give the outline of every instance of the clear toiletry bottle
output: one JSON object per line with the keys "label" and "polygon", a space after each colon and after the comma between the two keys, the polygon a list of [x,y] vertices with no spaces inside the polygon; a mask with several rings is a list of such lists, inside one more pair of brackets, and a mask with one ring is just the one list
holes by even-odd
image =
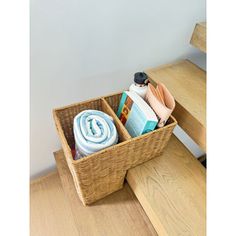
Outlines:
{"label": "clear toiletry bottle", "polygon": [[139,95],[143,98],[145,98],[145,97],[147,90],[148,86],[147,85],[149,81],[148,80],[148,75],[147,77],[146,73],[142,72],[138,72],[134,74],[134,82],[129,88],[130,91],[133,91]]}

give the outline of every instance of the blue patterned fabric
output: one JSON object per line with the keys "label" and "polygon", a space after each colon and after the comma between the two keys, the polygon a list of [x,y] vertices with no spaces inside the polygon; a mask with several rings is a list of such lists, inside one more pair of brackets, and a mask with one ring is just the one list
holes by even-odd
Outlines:
{"label": "blue patterned fabric", "polygon": [[73,127],[76,146],[76,155],[75,159],[81,158],[81,157],[89,155],[96,152],[113,145],[118,142],[118,136],[117,131],[112,118],[105,113],[101,111],[95,110],[86,110],[79,113],[74,119],[74,123]]}

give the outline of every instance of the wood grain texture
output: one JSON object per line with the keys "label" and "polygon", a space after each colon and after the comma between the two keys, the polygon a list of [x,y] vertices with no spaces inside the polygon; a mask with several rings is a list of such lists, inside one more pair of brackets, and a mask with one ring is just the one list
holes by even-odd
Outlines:
{"label": "wood grain texture", "polygon": [[174,111],[173,116],[177,119],[178,123],[201,148],[206,152],[206,72],[187,60],[183,60],[176,63],[171,64],[151,69],[145,70],[153,84],[160,82],[164,83],[168,88],[175,98],[176,102],[176,107]]}
{"label": "wood grain texture", "polygon": [[62,181],[65,189],[63,189],[58,172],[54,172],[42,178],[37,179],[31,183],[30,198],[30,236],[77,236],[103,236],[110,235],[108,236],[138,235],[142,236],[144,235],[153,236],[157,234],[135,196],[130,189],[127,183],[125,185],[123,189],[117,192],[89,207],[83,206],[77,195],[67,166],[66,165],[64,160],[60,161],[58,158],[56,163],[60,162],[59,167]]}
{"label": "wood grain texture", "polygon": [[128,171],[127,180],[138,199],[159,235],[169,235],[173,236],[178,235],[192,235],[204,236],[206,233],[206,171],[199,161],[195,159],[192,155],[177,138],[173,135],[163,155],[149,161]]}
{"label": "wood grain texture", "polygon": [[181,105],[176,101],[176,106],[173,112],[173,114],[176,118],[178,122],[178,124],[186,133],[190,135],[190,136],[200,147],[203,151],[206,151],[206,128],[193,116]]}
{"label": "wood grain texture", "polygon": [[32,182],[30,188],[30,236],[63,236],[67,235],[74,236],[78,235],[71,208],[69,202],[65,198],[64,192],[61,184],[59,176],[57,172],[53,172],[53,173],[44,177],[39,179]]}
{"label": "wood grain texture", "polygon": [[118,191],[95,203],[90,206],[84,207],[76,192],[72,178],[72,177],[66,163],[64,155],[62,151],[59,151],[54,154],[60,176],[61,182],[65,192],[66,198],[70,204],[71,210],[77,231],[78,235],[99,236],[109,235],[113,236],[134,235],[158,235],[149,220],[135,196],[130,189],[127,183],[125,184],[123,189]]}
{"label": "wood grain texture", "polygon": [[197,48],[206,53],[207,52],[206,45],[206,31],[207,27],[206,26],[206,22],[201,22],[203,23],[197,23],[194,29],[190,43]]}

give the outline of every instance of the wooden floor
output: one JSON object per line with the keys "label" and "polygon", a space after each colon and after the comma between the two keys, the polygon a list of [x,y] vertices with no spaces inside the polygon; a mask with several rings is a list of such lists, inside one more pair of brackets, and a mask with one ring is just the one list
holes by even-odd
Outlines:
{"label": "wooden floor", "polygon": [[77,195],[67,166],[62,152],[56,152],[55,156],[58,168],[58,172],[54,172],[47,176],[32,182],[31,184],[30,205],[30,211],[31,215],[30,220],[30,228],[31,236],[72,236],[76,235],[89,236],[120,236],[139,235],[141,236],[158,235],[144,212],[137,199],[130,189],[127,183],[125,185],[123,189],[105,198],[90,206],[86,207],[83,206]]}
{"label": "wooden floor", "polygon": [[158,234],[164,236],[181,235],[202,236],[206,235],[206,169],[202,166],[176,137],[173,134],[168,145],[162,155],[140,165],[132,169],[128,170],[127,178],[128,182],[155,228]]}

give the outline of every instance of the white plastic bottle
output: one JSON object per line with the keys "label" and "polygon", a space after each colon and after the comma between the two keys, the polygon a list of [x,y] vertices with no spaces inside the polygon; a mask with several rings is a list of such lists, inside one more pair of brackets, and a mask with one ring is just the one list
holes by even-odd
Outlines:
{"label": "white plastic bottle", "polygon": [[148,81],[148,75],[147,77],[146,73],[142,72],[138,72],[134,74],[134,82],[129,88],[129,90],[134,92],[141,96],[142,98],[146,98],[145,97],[147,91],[148,85],[147,87]]}

